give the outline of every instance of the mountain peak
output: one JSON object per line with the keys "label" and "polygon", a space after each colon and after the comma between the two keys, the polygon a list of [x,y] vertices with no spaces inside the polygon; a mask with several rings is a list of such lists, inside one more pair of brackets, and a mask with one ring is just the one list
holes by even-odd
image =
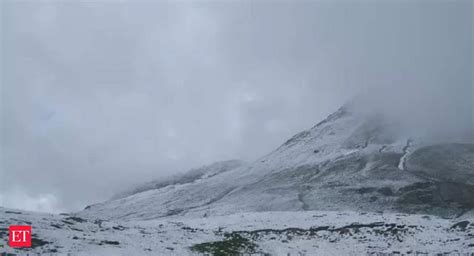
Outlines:
{"label": "mountain peak", "polygon": [[[369,211],[375,208],[386,211],[432,213],[443,215],[457,214],[465,208],[453,208],[444,198],[453,198],[449,195],[460,195],[455,202],[464,207],[471,207],[470,198],[461,195],[471,195],[474,199],[474,190],[469,183],[452,187],[447,178],[425,164],[425,159],[433,156],[432,152],[449,151],[464,152],[462,156],[458,154],[450,154],[451,163],[466,161],[461,159],[474,154],[470,148],[461,150],[459,145],[445,146],[434,145],[435,149],[424,151],[425,146],[420,142],[399,136],[390,121],[380,114],[365,115],[357,113],[352,103],[345,105],[309,130],[298,133],[271,153],[252,163],[246,164],[235,160],[220,162],[192,170],[182,175],[148,183],[105,203],[95,205],[80,213],[84,216],[102,216],[109,219],[149,219],[175,215],[198,216],[224,215],[239,211],[249,212],[272,211],[329,210],[344,210]],[[425,168],[421,176],[419,171],[420,161]],[[463,177],[471,172],[464,168]],[[469,159],[470,167],[474,165]]]}

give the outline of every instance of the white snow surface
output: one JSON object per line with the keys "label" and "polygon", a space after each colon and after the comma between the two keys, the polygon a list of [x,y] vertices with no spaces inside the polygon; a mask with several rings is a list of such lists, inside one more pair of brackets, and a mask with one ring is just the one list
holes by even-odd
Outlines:
{"label": "white snow surface", "polygon": [[[0,252],[19,254],[104,255],[200,255],[195,251],[191,250],[191,246],[202,243],[225,240],[225,234],[235,232],[249,239],[257,245],[257,255],[266,253],[272,255],[364,255],[372,253],[409,254],[429,254],[442,253],[453,254],[474,252],[474,219],[444,219],[432,216],[386,213],[319,211],[236,213],[226,216],[204,217],[198,218],[180,217],[162,218],[153,220],[129,221],[101,221],[97,219],[83,219],[68,215],[57,215],[22,211],[0,208],[0,222],[3,229],[12,224],[32,224],[32,232],[35,238],[48,243],[29,249],[13,249],[8,246],[6,232],[0,233]],[[316,232],[310,234],[311,229]]]}

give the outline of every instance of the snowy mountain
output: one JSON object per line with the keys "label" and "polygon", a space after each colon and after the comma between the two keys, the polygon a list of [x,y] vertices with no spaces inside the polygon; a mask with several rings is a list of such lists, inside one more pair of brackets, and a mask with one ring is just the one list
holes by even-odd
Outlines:
{"label": "snowy mountain", "polygon": [[[235,160],[220,162],[192,170],[184,174],[136,186],[118,194],[108,201],[89,206],[81,212],[63,215],[42,214],[4,209],[0,217],[0,225],[14,222],[32,224],[38,245],[27,252],[85,254],[123,254],[178,255],[201,254],[226,255],[244,254],[357,255],[368,253],[461,253],[474,251],[474,144],[431,144],[424,140],[403,136],[397,132],[397,125],[380,115],[356,112],[351,105],[346,105],[310,129],[295,135],[274,151],[252,163],[246,163]],[[5,252],[16,252],[3,245]],[[4,229],[0,239],[6,240]]]}
{"label": "snowy mountain", "polygon": [[[474,144],[458,144],[424,145],[422,141],[398,137],[391,124],[378,115],[366,115],[354,112],[349,106],[344,106],[315,126],[294,136],[273,152],[253,163],[247,164],[234,164],[225,171],[215,172],[213,165],[199,169],[169,182],[147,184],[117,199],[94,205],[79,213],[83,217],[101,216],[109,220],[144,220],[170,216],[191,216],[196,217],[222,215],[238,212],[332,210],[359,211],[380,211],[434,214],[447,217],[460,215],[474,206],[474,189],[472,182],[474,159]],[[214,175],[194,175],[206,172]]]}
{"label": "snowy mountain", "polygon": [[182,184],[191,183],[199,179],[205,179],[216,175],[236,168],[242,166],[245,162],[238,160],[228,160],[224,161],[216,162],[210,165],[203,166],[199,168],[190,170],[181,175],[177,175],[157,180],[152,181],[145,184],[141,184],[125,191],[119,193],[113,196],[111,200],[114,200],[127,197],[131,195],[136,194],[150,190],[163,188],[167,186],[177,185]]}

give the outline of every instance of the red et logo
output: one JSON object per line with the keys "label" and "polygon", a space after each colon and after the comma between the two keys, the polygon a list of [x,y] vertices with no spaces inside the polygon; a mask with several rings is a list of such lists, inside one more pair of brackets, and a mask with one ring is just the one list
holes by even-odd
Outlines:
{"label": "red et logo", "polygon": [[9,243],[10,247],[31,247],[31,230],[32,230],[31,226],[9,226]]}

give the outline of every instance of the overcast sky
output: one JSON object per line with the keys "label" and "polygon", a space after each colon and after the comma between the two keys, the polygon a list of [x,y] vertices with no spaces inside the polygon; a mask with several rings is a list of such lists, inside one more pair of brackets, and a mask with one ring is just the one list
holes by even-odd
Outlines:
{"label": "overcast sky", "polygon": [[450,134],[468,136],[473,124],[472,1],[244,1],[180,2],[94,1],[3,1],[1,5],[1,121],[0,206],[55,212],[82,209],[85,205],[101,201],[130,185],[215,161],[236,158],[251,161],[271,151],[293,134],[312,126],[357,94],[362,95],[370,108],[383,108],[397,117],[417,122],[417,128],[447,127]]}

